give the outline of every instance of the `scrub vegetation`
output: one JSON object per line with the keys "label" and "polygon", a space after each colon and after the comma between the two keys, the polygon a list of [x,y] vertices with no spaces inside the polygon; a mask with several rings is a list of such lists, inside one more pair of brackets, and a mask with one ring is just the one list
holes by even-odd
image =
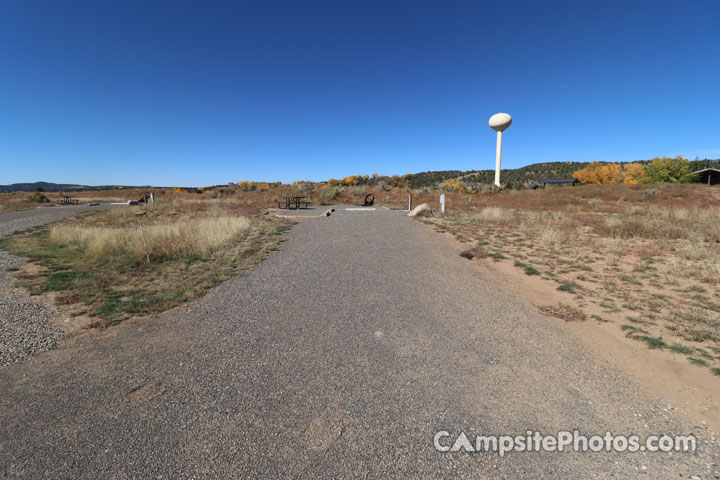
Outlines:
{"label": "scrub vegetation", "polygon": [[573,173],[573,177],[584,184],[597,184],[620,183],[631,184],[690,183],[696,178],[692,173],[693,165],[685,158],[679,156],[674,158],[668,157],[656,157],[645,164],[639,163],[611,163],[593,162],[586,167]]}
{"label": "scrub vegetation", "polygon": [[[263,215],[230,200],[195,200],[176,198],[162,200],[147,206],[125,207],[69,219],[52,226],[39,227],[0,240],[0,246],[14,254],[29,259],[34,268],[19,271],[19,283],[33,294],[53,293],[54,301],[70,310],[72,316],[87,316],[93,318],[96,326],[110,325],[134,316],[158,313],[202,294],[211,287],[241,273],[263,259],[269,250],[276,249],[290,223],[277,217]],[[144,225],[141,232],[139,221]]]}
{"label": "scrub vegetation", "polygon": [[659,184],[650,189],[646,185],[617,183],[496,193],[489,195],[463,195],[472,202],[450,195],[446,215],[422,219],[439,231],[452,233],[462,242],[482,248],[487,254],[473,256],[481,261],[508,262],[529,275],[537,274],[549,287],[564,293],[574,305],[591,313],[591,317],[616,323],[626,335],[652,348],[687,356],[690,363],[711,368],[720,368],[720,203],[720,188],[697,184]]}

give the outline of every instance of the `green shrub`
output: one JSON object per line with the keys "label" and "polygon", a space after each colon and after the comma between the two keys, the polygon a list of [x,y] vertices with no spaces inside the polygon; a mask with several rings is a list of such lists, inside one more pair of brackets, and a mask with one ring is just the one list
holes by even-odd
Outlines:
{"label": "green shrub", "polygon": [[40,192],[33,192],[27,196],[27,200],[31,202],[38,203],[49,203],[50,201],[47,196]]}
{"label": "green shrub", "polygon": [[502,188],[494,184],[485,184],[480,187],[480,192],[484,194],[496,193],[502,191]]}
{"label": "green shrub", "polygon": [[653,159],[645,167],[643,176],[640,182],[648,184],[671,183],[691,183],[694,179],[694,175],[691,175],[691,169],[690,162],[684,158],[680,156],[674,158],[666,157],[657,157]]}
{"label": "green shrub", "polygon": [[354,187],[350,187],[349,192],[352,196],[365,196],[366,192],[366,189],[362,186],[352,186]]}
{"label": "green shrub", "polygon": [[330,187],[322,192],[322,199],[325,204],[330,203],[336,200],[342,196],[343,192],[341,188],[334,187]]}

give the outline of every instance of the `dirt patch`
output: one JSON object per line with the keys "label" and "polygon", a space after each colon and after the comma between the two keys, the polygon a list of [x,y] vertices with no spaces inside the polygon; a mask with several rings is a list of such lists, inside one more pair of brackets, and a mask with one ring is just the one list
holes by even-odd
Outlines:
{"label": "dirt patch", "polygon": [[579,309],[567,304],[561,303],[553,305],[546,305],[538,306],[539,310],[546,315],[561,319],[567,322],[576,321],[584,321],[588,318],[586,314]]}
{"label": "dirt patch", "polygon": [[[635,381],[649,390],[666,404],[665,409],[679,411],[698,425],[705,423],[715,432],[720,432],[720,404],[716,401],[720,396],[720,380],[706,368],[699,368],[688,361],[684,356],[673,353],[668,349],[648,349],[645,344],[628,337],[619,326],[624,322],[620,313],[607,314],[600,306],[588,302],[579,307],[588,321],[558,322],[589,349],[598,353],[604,359],[617,367]],[[532,305],[577,304],[576,293],[557,290],[556,284],[538,275],[528,275],[508,261],[494,261],[492,257],[468,262],[467,265],[491,276],[512,293]],[[442,232],[437,235],[448,247],[458,254],[468,250],[468,242],[459,241],[451,232]]]}
{"label": "dirt patch", "polygon": [[40,274],[45,274],[50,270],[37,261],[25,261],[18,271],[16,276],[19,278],[26,277],[31,277]]}
{"label": "dirt patch", "polygon": [[127,400],[134,402],[145,402],[163,394],[166,390],[165,387],[157,383],[146,383],[132,389],[127,395]]}
{"label": "dirt patch", "polygon": [[307,425],[304,432],[304,443],[311,451],[320,452],[327,450],[342,433],[342,423],[338,418],[332,417],[315,417]]}

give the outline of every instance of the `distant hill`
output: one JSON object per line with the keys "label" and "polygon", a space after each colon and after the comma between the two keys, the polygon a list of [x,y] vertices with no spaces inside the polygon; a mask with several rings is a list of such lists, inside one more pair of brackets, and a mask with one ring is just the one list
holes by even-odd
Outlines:
{"label": "distant hill", "polygon": [[[587,166],[587,162],[549,162],[533,164],[516,169],[501,169],[501,178],[503,183],[509,183],[513,184],[548,178],[559,178],[572,177],[572,173]],[[460,178],[469,182],[490,183],[494,182],[495,171],[494,170],[462,171],[453,170],[426,172],[405,175],[412,188],[432,187],[449,179]]]}
{"label": "distant hill", "polygon": [[[570,178],[574,172],[587,166],[588,162],[547,162],[545,163],[537,163],[514,169],[501,169],[501,175],[502,183],[511,186],[544,179],[565,178]],[[429,188],[436,187],[446,180],[460,178],[464,181],[488,184],[493,183],[495,171],[490,169],[465,171],[455,170],[431,171],[403,175],[411,188]],[[167,188],[165,187],[137,186],[122,186],[110,185],[92,186],[73,184],[60,184],[39,181],[31,183],[18,183],[7,185],[0,185],[0,192],[19,191],[31,192],[39,189],[49,192],[59,192],[105,190],[110,190],[116,188],[128,189],[135,188]],[[698,170],[709,167],[720,168],[720,159],[690,160],[692,170]],[[621,163],[647,163],[649,160],[638,160],[634,162],[618,162]],[[222,187],[225,185],[219,185],[215,187]]]}
{"label": "distant hill", "polygon": [[[42,191],[52,192],[63,191],[79,191],[102,190],[109,190],[118,187],[113,185],[95,186],[91,186],[72,184],[59,184],[48,182],[38,181],[40,182],[24,183],[18,183],[7,185],[0,185],[0,191],[37,191],[39,188]],[[151,188],[147,186],[118,186],[123,189],[136,188]]]}
{"label": "distant hill", "polygon": [[[517,184],[545,179],[566,178],[571,178],[574,172],[587,166],[589,162],[548,162],[528,165],[517,169],[501,169],[501,175],[502,183]],[[466,171],[452,170],[424,172],[404,175],[409,182],[411,188],[434,187],[446,180],[458,178],[469,182],[490,183],[494,182],[495,170],[488,170]],[[691,168],[696,170],[709,167],[719,167],[720,159],[690,160]],[[619,162],[622,163],[647,163],[649,160],[638,160],[634,162]]]}

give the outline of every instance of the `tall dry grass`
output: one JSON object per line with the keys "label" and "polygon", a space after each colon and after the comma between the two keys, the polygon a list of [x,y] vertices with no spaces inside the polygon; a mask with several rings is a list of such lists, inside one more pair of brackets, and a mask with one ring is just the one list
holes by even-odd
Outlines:
{"label": "tall dry grass", "polygon": [[[188,258],[205,255],[226,244],[251,228],[251,223],[246,217],[218,216],[199,219],[184,219],[169,223],[163,223],[144,226],[144,232],[148,250],[152,259],[157,260]],[[71,225],[52,227],[50,235],[51,240],[57,243],[75,246],[92,256],[102,256],[118,254],[127,254],[140,258],[146,256],[139,224],[125,227],[88,227]]]}
{"label": "tall dry grass", "polygon": [[477,212],[467,215],[463,220],[468,222],[479,221],[491,223],[501,223],[511,221],[513,218],[514,214],[513,210],[499,207],[485,207]]}

